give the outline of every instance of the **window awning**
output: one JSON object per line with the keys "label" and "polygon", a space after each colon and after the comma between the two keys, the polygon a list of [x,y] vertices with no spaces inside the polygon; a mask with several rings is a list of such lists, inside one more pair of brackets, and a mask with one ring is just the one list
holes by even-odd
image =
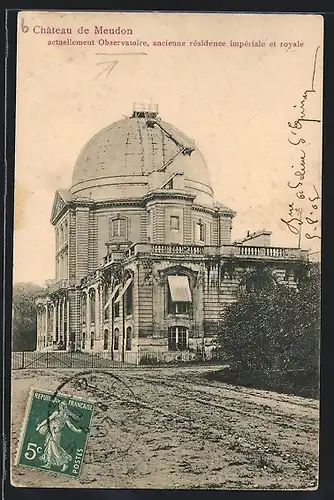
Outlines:
{"label": "window awning", "polygon": [[125,284],[119,294],[115,301],[115,304],[119,302],[122,298],[124,294],[132,282],[132,278],[128,278]]}
{"label": "window awning", "polygon": [[168,281],[172,302],[192,302],[190,288],[188,278],[187,276],[168,276]]}
{"label": "window awning", "polygon": [[104,305],[104,309],[106,309],[110,306],[111,302],[115,296],[121,285],[119,284],[115,286],[105,306]]}

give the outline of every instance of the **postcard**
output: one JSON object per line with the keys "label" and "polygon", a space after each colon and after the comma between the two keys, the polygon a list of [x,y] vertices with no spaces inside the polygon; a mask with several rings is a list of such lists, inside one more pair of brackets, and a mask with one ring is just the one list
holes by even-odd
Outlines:
{"label": "postcard", "polygon": [[18,13],[16,116],[14,259],[11,392],[11,483],[15,486],[33,488],[99,488],[235,490],[315,490],[318,486],[320,309],[322,161],[323,16],[308,14],[197,13],[193,12],[35,11]]}

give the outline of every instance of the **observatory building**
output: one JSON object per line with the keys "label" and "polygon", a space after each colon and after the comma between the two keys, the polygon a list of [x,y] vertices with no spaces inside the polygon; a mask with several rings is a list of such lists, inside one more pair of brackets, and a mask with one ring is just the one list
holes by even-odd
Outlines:
{"label": "observatory building", "polygon": [[273,279],[295,285],[300,267],[307,258],[307,252],[296,248],[270,247],[270,231],[257,231],[236,242],[230,240],[234,211],[215,199],[205,159],[194,142],[182,132],[159,117],[157,106],[135,105],[132,116],[113,123],[96,134],[83,148],[74,167],[71,188],[56,191],[51,217],[55,232],[55,280],[49,285],[47,296],[37,300],[37,350],[51,349],[91,351],[108,351],[115,360],[135,362],[153,352],[159,359],[170,360],[182,352],[184,359],[208,348],[214,343],[224,307],[236,299],[240,286],[244,286],[246,274],[262,266],[271,269]]}

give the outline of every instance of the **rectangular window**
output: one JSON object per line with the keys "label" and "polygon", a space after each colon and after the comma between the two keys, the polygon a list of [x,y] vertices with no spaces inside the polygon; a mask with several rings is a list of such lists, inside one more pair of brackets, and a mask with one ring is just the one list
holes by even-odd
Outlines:
{"label": "rectangular window", "polygon": [[126,219],[119,219],[119,236],[123,238],[127,237],[126,236]]}
{"label": "rectangular window", "polygon": [[190,312],[190,303],[188,302],[173,302],[169,294],[168,309],[168,313],[177,315],[180,314],[184,314],[188,315]]}
{"label": "rectangular window", "polygon": [[127,235],[126,232],[127,227],[125,218],[120,218],[116,219],[112,219],[111,222],[111,237],[114,238],[126,238]]}
{"label": "rectangular window", "polygon": [[187,347],[187,329],[184,327],[178,327],[178,333],[177,346],[179,350],[185,350]]}
{"label": "rectangular window", "polygon": [[119,234],[119,220],[117,219],[111,221],[111,236],[113,237],[117,237]]}
{"label": "rectangular window", "polygon": [[188,302],[175,302],[175,314],[189,314],[190,308],[190,303]]}
{"label": "rectangular window", "polygon": [[182,350],[186,350],[187,348],[187,329],[186,327],[182,327],[178,326],[180,327],[170,327],[168,330],[168,349],[171,351]]}
{"label": "rectangular window", "polygon": [[189,314],[191,310],[192,299],[191,294],[188,277],[184,276],[168,276],[168,286],[167,293],[168,313],[171,314]]}
{"label": "rectangular window", "polygon": [[196,240],[199,242],[205,242],[206,228],[204,223],[200,221],[200,222],[196,224]]}
{"label": "rectangular window", "polygon": [[170,219],[170,229],[178,231],[180,228],[180,218],[177,216],[171,216]]}
{"label": "rectangular window", "polygon": [[176,327],[170,327],[168,331],[168,349],[172,351],[175,351],[176,349]]}

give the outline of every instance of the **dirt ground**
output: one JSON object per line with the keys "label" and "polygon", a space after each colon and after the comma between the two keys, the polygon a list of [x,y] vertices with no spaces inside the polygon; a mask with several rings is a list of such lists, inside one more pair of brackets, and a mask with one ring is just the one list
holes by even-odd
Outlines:
{"label": "dirt ground", "polygon": [[[245,388],[207,380],[204,373],[217,367],[179,368],[144,368],[113,370],[114,378],[109,373],[97,370],[84,376],[78,374],[80,370],[55,369],[51,370],[17,370],[13,372],[12,393],[12,462],[14,462],[30,388],[56,390],[63,383],[60,393],[71,394],[102,403],[94,415],[81,478],[73,479],[51,473],[12,465],[12,483],[17,486],[38,487],[219,489],[313,489],[317,487],[319,406],[317,401],[277,393]],[[67,380],[74,375],[82,381],[78,384]]]}

